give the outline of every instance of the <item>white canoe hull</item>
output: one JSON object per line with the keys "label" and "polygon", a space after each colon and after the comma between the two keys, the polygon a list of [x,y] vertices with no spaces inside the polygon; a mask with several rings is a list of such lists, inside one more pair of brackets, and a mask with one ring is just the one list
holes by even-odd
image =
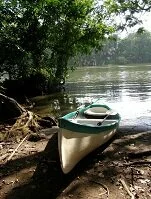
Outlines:
{"label": "white canoe hull", "polygon": [[65,129],[61,128],[59,133],[58,134],[58,145],[60,158],[62,170],[66,174],[72,170],[79,161],[91,152],[108,141],[109,140],[110,140],[115,133],[116,132],[116,128],[111,129],[113,130],[101,132],[96,134],[84,133],[75,132]]}

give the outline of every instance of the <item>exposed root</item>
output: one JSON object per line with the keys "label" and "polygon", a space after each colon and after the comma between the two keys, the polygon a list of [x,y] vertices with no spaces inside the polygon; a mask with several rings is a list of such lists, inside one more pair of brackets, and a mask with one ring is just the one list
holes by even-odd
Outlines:
{"label": "exposed root", "polygon": [[[17,135],[21,135],[19,134],[25,135],[30,132],[31,132],[31,128],[34,127],[32,128],[36,128],[37,131],[39,126],[35,121],[33,123],[32,120],[34,120],[34,115],[33,113],[28,111],[24,111],[22,115],[19,117],[18,118],[13,126],[8,131],[6,136],[5,139],[8,139],[10,137],[15,137]],[[33,125],[34,123],[35,125],[35,126]]]}
{"label": "exposed root", "polygon": [[138,160],[140,161],[135,161],[127,163],[125,163],[121,166],[135,166],[138,165],[136,166],[142,165],[140,166],[144,165],[142,166],[148,165],[146,166],[151,165],[151,161],[149,160]]}
{"label": "exposed root", "polygon": [[41,128],[50,128],[53,126],[57,126],[57,124],[53,118],[51,117],[46,117],[42,118],[39,116],[30,111],[27,110],[23,107],[14,99],[4,95],[0,93],[0,112],[2,112],[5,114],[0,114],[0,123],[1,121],[0,130],[0,138],[2,138],[2,140],[7,140],[10,138],[21,136],[24,136],[30,133],[34,132],[34,133],[38,132]]}
{"label": "exposed root", "polygon": [[107,197],[109,197],[109,190],[107,186],[106,185],[94,180],[90,181],[92,182],[100,185],[107,191],[105,192],[104,192],[98,195],[101,195],[99,196],[106,194],[107,194]]}
{"label": "exposed root", "polygon": [[135,152],[132,152],[128,154],[128,158],[132,159],[133,157],[133,159],[137,158],[141,158],[145,156],[151,156],[151,150],[146,150],[148,151],[140,151],[133,153]]}
{"label": "exposed root", "polygon": [[9,140],[7,139],[12,138],[18,136],[22,136],[35,132],[33,133],[39,132],[40,129],[44,128],[49,126],[51,128],[53,126],[57,126],[57,125],[54,119],[50,117],[49,116],[49,120],[44,119],[39,116],[35,115],[33,112],[29,111],[24,111],[22,115],[21,116],[17,118],[16,122],[7,131],[5,135],[5,140]]}

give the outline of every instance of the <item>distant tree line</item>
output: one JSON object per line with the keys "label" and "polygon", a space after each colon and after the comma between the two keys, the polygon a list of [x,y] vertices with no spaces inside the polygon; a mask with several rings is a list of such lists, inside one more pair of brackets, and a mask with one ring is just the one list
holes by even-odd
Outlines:
{"label": "distant tree line", "polygon": [[84,55],[80,57],[79,58],[79,65],[86,66],[97,66],[109,64],[136,64],[147,63],[151,63],[151,33],[147,31],[145,31],[141,33],[134,33],[130,34],[126,37],[124,39],[120,39],[116,35],[114,40],[106,42],[104,45],[103,49],[100,51],[93,51],[91,55]]}

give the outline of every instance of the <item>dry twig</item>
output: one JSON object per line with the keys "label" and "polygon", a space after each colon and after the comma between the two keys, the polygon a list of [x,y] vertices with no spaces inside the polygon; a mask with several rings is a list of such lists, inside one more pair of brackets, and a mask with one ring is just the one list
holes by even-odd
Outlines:
{"label": "dry twig", "polygon": [[127,192],[131,198],[131,199],[135,199],[134,195],[133,194],[129,189],[124,180],[125,179],[120,178],[120,182],[121,182],[124,188]]}
{"label": "dry twig", "polygon": [[11,160],[15,153],[18,149],[23,143],[27,138],[28,137],[28,133],[18,145],[8,158],[5,162],[5,163]]}

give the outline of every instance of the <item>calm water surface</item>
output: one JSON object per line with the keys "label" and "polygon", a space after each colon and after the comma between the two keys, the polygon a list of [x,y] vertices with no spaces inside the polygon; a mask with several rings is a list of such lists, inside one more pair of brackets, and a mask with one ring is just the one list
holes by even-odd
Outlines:
{"label": "calm water surface", "polygon": [[39,97],[36,97],[34,100],[36,103],[35,111],[41,114],[53,114],[56,118],[76,109],[78,106],[86,102],[91,102],[96,100],[100,98],[107,104],[114,109],[116,109],[120,114],[122,119],[120,125],[121,126],[133,126],[131,127],[146,126],[149,130],[151,127],[151,65],[147,65],[131,66],[117,66],[95,67],[82,67],[71,73],[68,78],[65,87],[65,91],[59,94]]}

